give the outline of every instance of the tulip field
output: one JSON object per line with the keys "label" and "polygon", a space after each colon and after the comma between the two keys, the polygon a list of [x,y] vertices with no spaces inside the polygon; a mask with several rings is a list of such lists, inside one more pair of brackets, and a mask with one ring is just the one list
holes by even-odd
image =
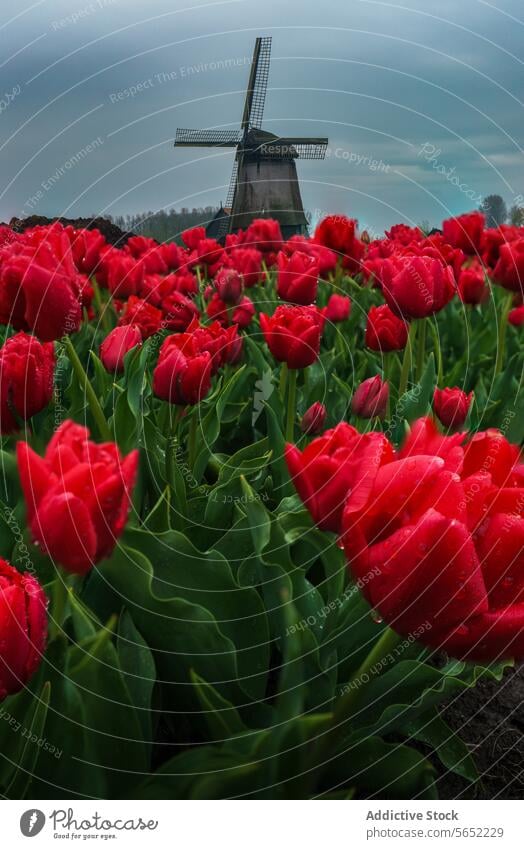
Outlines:
{"label": "tulip field", "polygon": [[524,398],[521,388],[524,363],[524,227],[487,228],[482,212],[448,219],[431,235],[401,223],[374,240],[343,215],[327,216],[309,237],[283,238],[276,220],[258,219],[220,244],[198,226],[165,245],[130,233],[111,245],[97,229],[75,229],[57,222],[19,232],[0,226],[0,794],[11,799],[364,799],[438,799],[444,775],[460,777],[465,797],[479,795],[483,779],[472,750],[445,718],[443,708],[485,682],[500,689],[524,655]]}

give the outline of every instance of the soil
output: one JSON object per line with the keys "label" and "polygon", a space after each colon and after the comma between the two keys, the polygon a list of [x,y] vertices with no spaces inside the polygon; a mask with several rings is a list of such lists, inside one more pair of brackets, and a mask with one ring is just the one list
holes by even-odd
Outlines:
{"label": "soil", "polygon": [[524,664],[518,668],[507,671],[502,682],[481,680],[474,689],[464,692],[445,707],[442,713],[443,717],[452,729],[457,732],[471,750],[481,780],[474,786],[452,772],[444,771],[441,763],[431,758],[440,775],[437,781],[438,796],[443,799],[524,799]]}
{"label": "soil", "polygon": [[16,232],[22,232],[27,229],[37,226],[44,225],[49,225],[55,221],[59,221],[66,226],[71,225],[76,229],[98,229],[104,236],[107,242],[114,245],[122,246],[126,244],[127,240],[136,234],[122,231],[117,225],[107,219],[101,217],[93,218],[83,218],[71,219],[59,217],[53,218],[33,215],[23,219],[16,218],[12,218],[8,225]]}

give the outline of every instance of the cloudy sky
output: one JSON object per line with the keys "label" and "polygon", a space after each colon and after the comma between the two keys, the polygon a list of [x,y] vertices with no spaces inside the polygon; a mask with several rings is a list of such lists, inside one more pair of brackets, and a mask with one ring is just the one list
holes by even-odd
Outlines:
{"label": "cloudy sky", "polygon": [[2,46],[0,102],[1,187],[0,221],[15,215],[121,213],[216,204],[225,198],[234,154],[215,150],[175,150],[172,145],[176,127],[238,127],[255,36],[272,35],[273,49],[264,127],[274,133],[330,137],[327,160],[299,163],[304,206],[317,218],[328,212],[346,212],[375,234],[396,221],[432,223],[477,206],[480,195],[502,193],[509,206],[524,193],[524,107],[524,10],[521,0],[439,0],[433,4],[422,0],[212,0],[21,0],[1,3],[0,32]]}

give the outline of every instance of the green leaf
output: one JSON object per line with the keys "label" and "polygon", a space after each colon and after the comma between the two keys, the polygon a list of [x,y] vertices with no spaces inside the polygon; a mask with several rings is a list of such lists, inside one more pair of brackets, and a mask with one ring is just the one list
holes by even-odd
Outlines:
{"label": "green leaf", "polygon": [[216,689],[209,684],[193,670],[190,670],[190,677],[196,691],[197,696],[204,714],[204,718],[209,729],[211,739],[217,742],[224,742],[238,734],[244,733],[248,730],[239,715],[235,707],[218,693]]}
{"label": "green leaf", "polygon": [[36,744],[43,738],[52,686],[46,681],[39,695],[35,700],[32,709],[26,724],[27,732],[22,750],[17,763],[17,768],[5,791],[7,798],[22,799],[26,798],[33,778],[40,753],[40,747]]}
{"label": "green leaf", "polygon": [[142,736],[145,742],[152,741],[151,703],[153,688],[156,681],[156,671],[154,661],[150,650],[143,638],[136,628],[129,611],[124,610],[121,615],[119,621],[117,649],[122,673],[132,700],[137,712],[137,716],[142,728]]}

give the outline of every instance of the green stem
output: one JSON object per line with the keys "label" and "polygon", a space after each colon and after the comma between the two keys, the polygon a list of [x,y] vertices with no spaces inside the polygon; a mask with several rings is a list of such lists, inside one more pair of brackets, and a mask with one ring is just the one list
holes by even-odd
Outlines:
{"label": "green stem", "polygon": [[309,765],[310,783],[317,782],[327,765],[328,760],[337,746],[346,729],[343,727],[354,715],[363,691],[371,678],[380,673],[381,666],[375,671],[376,665],[391,661],[388,657],[401,640],[401,636],[388,627],[382,634],[358,669],[345,692],[335,704],[329,724],[324,732],[317,739],[313,749]]}
{"label": "green stem", "polygon": [[75,374],[84,392],[92,415],[95,422],[101,438],[105,441],[111,441],[111,433],[99,401],[69,336],[67,334],[63,340],[64,345]]}
{"label": "green stem", "polygon": [[50,619],[50,625],[51,639],[55,637],[63,631],[63,627],[67,613],[69,590],[68,592],[67,575],[58,569],[53,586],[52,611]]}
{"label": "green stem", "polygon": [[175,475],[176,455],[178,425],[183,414],[184,407],[177,407],[173,416],[171,406],[169,407],[170,419],[170,431],[167,439],[165,455],[166,477],[172,492],[176,492],[176,479]]}
{"label": "green stem", "polygon": [[294,438],[294,426],[296,415],[296,393],[297,371],[296,369],[290,369],[288,375],[288,392],[287,407],[286,430],[286,439],[288,442],[292,442]]}
{"label": "green stem", "polygon": [[398,395],[398,400],[402,397],[406,390],[411,369],[414,345],[417,331],[417,321],[411,321],[410,328],[403,358]]}
{"label": "green stem", "polygon": [[416,382],[420,383],[424,371],[426,347],[427,319],[422,319],[420,322],[420,326],[418,336],[417,359]]}
{"label": "green stem", "polygon": [[108,304],[104,304],[101,295],[100,289],[95,277],[91,277],[91,283],[93,287],[94,297],[95,303],[102,327],[107,334],[111,331],[111,326],[109,321]]}
{"label": "green stem", "polygon": [[502,304],[502,311],[499,317],[499,321],[497,331],[497,347],[494,377],[496,377],[502,370],[505,356],[506,338],[508,319],[508,315],[511,309],[513,301],[513,293],[508,293]]}
{"label": "green stem", "polygon": [[283,362],[281,368],[280,375],[279,388],[279,392],[282,403],[285,403],[288,375],[288,368],[287,363]]}
{"label": "green stem", "polygon": [[391,353],[385,353],[383,359],[383,378],[384,382],[388,383],[389,389],[386,407],[386,420],[390,422],[391,414],[391,377],[393,362],[393,358]]}
{"label": "green stem", "polygon": [[438,325],[435,315],[430,325],[433,338],[434,347],[436,355],[437,369],[437,386],[441,386],[443,375],[443,367],[442,354],[439,336],[438,333]]}
{"label": "green stem", "polygon": [[195,407],[191,416],[189,425],[188,444],[188,462],[191,469],[193,469],[196,459],[196,441],[198,421],[197,413],[199,408]]}

